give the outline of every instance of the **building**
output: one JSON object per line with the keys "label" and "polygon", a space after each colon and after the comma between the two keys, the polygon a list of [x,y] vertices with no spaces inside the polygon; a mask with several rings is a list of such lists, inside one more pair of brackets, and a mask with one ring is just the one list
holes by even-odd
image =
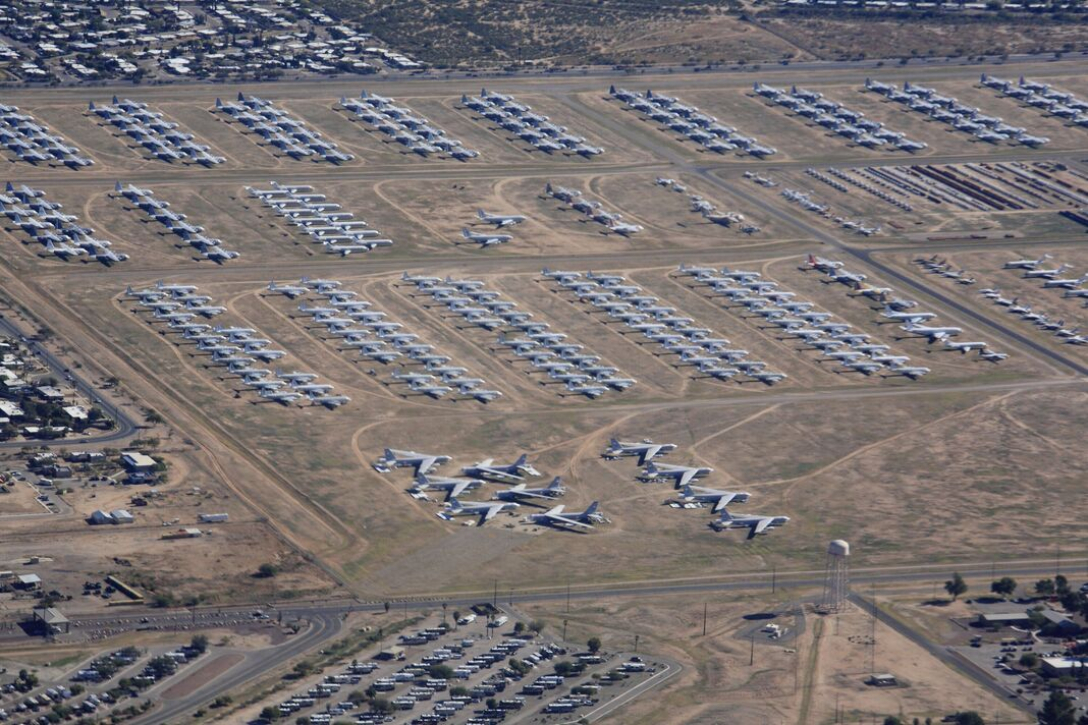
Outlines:
{"label": "building", "polygon": [[142,471],[147,472],[152,471],[156,467],[157,463],[153,458],[137,451],[127,451],[122,453],[121,460],[122,465],[129,471]]}
{"label": "building", "polygon": [[24,591],[40,591],[42,587],[42,579],[36,574],[26,574],[17,576],[14,584],[14,588]]}
{"label": "building", "polygon": [[1060,635],[1076,635],[1080,630],[1080,626],[1067,615],[1052,609],[1044,609],[1039,612],[1047,621],[1046,627],[1049,632],[1055,632]]}
{"label": "building", "polygon": [[70,622],[64,615],[54,608],[36,608],[32,610],[32,622],[42,628],[49,637],[58,634],[70,632]]}
{"label": "building", "polygon": [[114,524],[129,524],[134,523],[134,516],[127,509],[117,509],[110,512]]}
{"label": "building", "polygon": [[1026,610],[1019,610],[1011,612],[986,612],[978,615],[978,623],[982,625],[996,628],[1012,626],[1025,626],[1030,624],[1030,618]]}
{"label": "building", "polygon": [[70,405],[72,406],[67,406],[62,409],[71,421],[75,422],[79,421],[86,422],[88,419],[88,411],[84,406],[78,405]]}
{"label": "building", "polygon": [[165,540],[173,540],[195,538],[201,537],[204,533],[198,528],[182,528],[175,531],[163,534],[162,538]]}
{"label": "building", "polygon": [[199,514],[198,517],[199,522],[204,523],[216,523],[227,522],[229,519],[229,514],[225,513],[216,513],[212,514]]}
{"label": "building", "polygon": [[1088,658],[1076,658],[1075,657],[1045,657],[1041,659],[1041,670],[1044,675],[1052,677],[1059,677],[1067,675],[1073,675],[1076,671],[1081,671],[1088,666]]}

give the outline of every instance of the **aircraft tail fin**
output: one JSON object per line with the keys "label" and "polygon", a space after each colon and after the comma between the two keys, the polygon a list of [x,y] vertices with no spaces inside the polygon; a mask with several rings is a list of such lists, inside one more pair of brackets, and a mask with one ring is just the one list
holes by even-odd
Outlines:
{"label": "aircraft tail fin", "polygon": [[237,95],[237,101],[242,102],[246,101],[245,100],[244,94],[240,91],[239,91]]}
{"label": "aircraft tail fin", "polygon": [[689,497],[693,496],[693,492],[691,488],[690,484],[685,484],[682,490],[682,495],[685,497]]}
{"label": "aircraft tail fin", "polygon": [[559,490],[562,486],[562,481],[561,476],[556,476],[546,488],[553,491]]}
{"label": "aircraft tail fin", "polygon": [[115,105],[117,105],[119,101],[118,102],[118,97],[115,95],[113,95],[112,98],[112,103]]}
{"label": "aircraft tail fin", "polygon": [[584,512],[586,516],[591,516],[597,513],[599,506],[599,501],[593,501],[587,508]]}
{"label": "aircraft tail fin", "polygon": [[455,497],[451,497],[449,501],[449,510],[459,510],[463,508],[463,506],[459,499]]}
{"label": "aircraft tail fin", "polygon": [[523,454],[515,461],[514,466],[517,467],[524,466],[527,461],[527,454]]}
{"label": "aircraft tail fin", "polygon": [[119,193],[121,192],[123,188],[121,183],[122,182],[118,181],[115,184],[114,190]]}
{"label": "aircraft tail fin", "polygon": [[722,509],[719,520],[717,520],[721,523],[729,523],[733,521],[733,517],[732,516],[727,509]]}
{"label": "aircraft tail fin", "polygon": [[463,228],[462,231],[462,236],[466,239],[471,239],[471,233],[469,229],[467,228]]}
{"label": "aircraft tail fin", "polygon": [[215,103],[215,108],[220,109],[222,109],[223,105],[221,99],[217,97]]}
{"label": "aircraft tail fin", "polygon": [[90,101],[88,106],[88,110],[91,111],[97,110],[94,101]]}

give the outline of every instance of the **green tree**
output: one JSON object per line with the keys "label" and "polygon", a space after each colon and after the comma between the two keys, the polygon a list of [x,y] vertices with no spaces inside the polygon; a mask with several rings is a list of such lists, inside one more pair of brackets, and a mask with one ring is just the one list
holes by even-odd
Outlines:
{"label": "green tree", "polygon": [[258,567],[257,576],[261,578],[270,578],[275,576],[278,572],[278,568],[274,565],[270,563],[263,563]]}
{"label": "green tree", "polygon": [[454,670],[447,665],[439,664],[433,664],[428,669],[428,673],[430,677],[437,679],[444,679],[448,680],[454,677]]}
{"label": "green tree", "polygon": [[601,650],[602,643],[599,637],[593,637],[588,640],[587,645],[589,652],[595,654]]}
{"label": "green tree", "polygon": [[280,713],[278,709],[272,706],[268,706],[262,709],[259,716],[261,720],[268,722],[274,722],[280,718]]}
{"label": "green tree", "polygon": [[1044,596],[1050,596],[1054,594],[1056,589],[1053,579],[1048,578],[1037,581],[1034,586],[1034,589],[1037,594]]}
{"label": "green tree", "polygon": [[883,725],[903,725],[903,721],[899,717],[893,716],[886,716],[883,722]]}
{"label": "green tree", "polygon": [[956,571],[950,580],[946,581],[944,585],[945,591],[952,597],[953,601],[966,592],[968,588],[966,583],[961,575]]}
{"label": "green tree", "polygon": [[1027,652],[1022,654],[1019,660],[1019,664],[1023,667],[1030,669],[1034,669],[1039,663],[1039,658],[1035,653]]}
{"label": "green tree", "polygon": [[538,619],[532,621],[529,625],[529,629],[538,635],[545,629],[546,625],[544,621]]}
{"label": "green tree", "polygon": [[[985,725],[983,718],[976,712],[972,711],[962,711],[964,712],[959,712],[954,715],[954,722],[958,725]],[[927,722],[931,722],[929,718],[927,718]]]}
{"label": "green tree", "polygon": [[1055,689],[1051,693],[1038,716],[1040,725],[1076,725],[1076,708],[1072,700],[1061,689]]}
{"label": "green tree", "polygon": [[995,581],[991,585],[991,592],[998,594],[1005,598],[1010,597],[1015,591],[1017,587],[1017,582],[1012,578],[1007,576]]}
{"label": "green tree", "polygon": [[201,634],[196,634],[191,639],[190,648],[200,653],[206,652],[208,645],[208,636]]}
{"label": "green tree", "polygon": [[1058,595],[1064,594],[1070,591],[1070,588],[1068,580],[1064,575],[1059,574],[1054,577],[1055,586],[1055,590]]}

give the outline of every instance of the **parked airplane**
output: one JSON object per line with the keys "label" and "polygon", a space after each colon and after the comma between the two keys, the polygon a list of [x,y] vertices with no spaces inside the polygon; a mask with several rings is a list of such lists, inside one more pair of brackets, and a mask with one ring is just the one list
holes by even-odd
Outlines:
{"label": "parked airplane", "polygon": [[501,227],[516,225],[526,220],[526,217],[521,215],[501,215],[489,213],[482,209],[478,209],[477,216],[481,221]]}
{"label": "parked airplane", "polygon": [[374,468],[383,474],[397,467],[410,467],[415,469],[416,474],[427,474],[434,468],[452,460],[450,456],[423,454],[418,452],[386,448],[382,457],[374,464]]}
{"label": "parked airplane", "polygon": [[542,498],[549,499],[561,497],[565,494],[566,490],[561,483],[561,477],[556,476],[547,487],[529,488],[524,484],[519,484],[508,489],[499,491],[492,497],[494,500],[517,501],[524,498]]}
{"label": "parked airplane", "polygon": [[741,515],[733,515],[726,509],[721,511],[721,517],[710,523],[711,528],[720,531],[735,528],[749,528],[748,540],[758,535],[766,533],[771,528],[782,526],[789,521],[789,517],[783,516]]}
{"label": "parked airplane", "polygon": [[1004,264],[1004,269],[1022,269],[1033,270],[1052,256],[1048,254],[1043,254],[1039,259],[1022,259],[1010,261]]}
{"label": "parked airplane", "polygon": [[685,484],[679,497],[682,502],[714,503],[712,512],[717,513],[733,502],[742,503],[747,502],[751,495],[746,492],[733,492],[695,486]]}
{"label": "parked airplane", "polygon": [[462,469],[463,474],[488,480],[515,482],[520,482],[527,476],[537,476],[541,475],[533,466],[527,463],[527,457],[524,453],[514,463],[506,465],[494,465],[494,459],[489,458]]}
{"label": "parked airplane", "polygon": [[504,234],[486,234],[473,232],[466,228],[462,230],[463,239],[480,244],[484,248],[495,246],[508,242],[513,238],[512,235]]}
{"label": "parked airplane", "polygon": [[429,477],[424,473],[417,473],[413,488],[420,491],[437,490],[445,491],[445,500],[457,498],[465,491],[477,489],[483,484],[483,480],[467,478]]}
{"label": "parked airplane", "polygon": [[576,513],[566,513],[564,505],[559,505],[545,512],[530,514],[524,521],[531,524],[555,526],[560,527],[574,527],[589,528],[598,523],[602,523],[606,521],[605,517],[598,511],[600,502],[594,501],[584,511]]}
{"label": "parked airplane", "polygon": [[490,503],[486,502],[462,502],[456,498],[451,498],[445,509],[437,514],[441,519],[450,520],[456,516],[479,516],[477,525],[481,526],[502,512],[509,511],[514,511],[521,506],[517,503],[511,502]]}
{"label": "parked airplane", "polygon": [[664,455],[676,449],[676,444],[657,444],[648,439],[641,442],[625,442],[612,438],[608,447],[602,454],[604,458],[612,460],[624,457],[637,456],[639,460],[639,465],[645,465],[659,455]]}

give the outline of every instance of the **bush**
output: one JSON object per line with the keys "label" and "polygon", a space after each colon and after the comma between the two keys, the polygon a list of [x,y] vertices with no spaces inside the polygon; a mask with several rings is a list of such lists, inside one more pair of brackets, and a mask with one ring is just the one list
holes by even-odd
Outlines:
{"label": "bush", "polygon": [[274,565],[270,563],[262,563],[257,570],[257,576],[260,578],[270,578],[276,576],[278,573],[278,568]]}

